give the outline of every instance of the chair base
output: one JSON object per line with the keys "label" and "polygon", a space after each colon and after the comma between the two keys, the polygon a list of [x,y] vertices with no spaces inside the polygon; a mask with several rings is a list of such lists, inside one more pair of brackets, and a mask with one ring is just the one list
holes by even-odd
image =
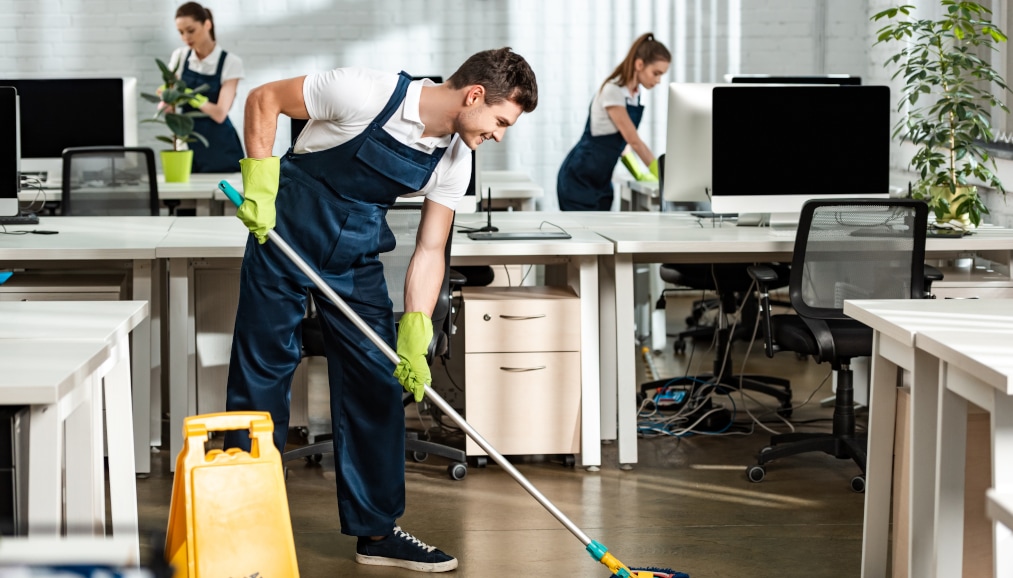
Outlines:
{"label": "chair base", "polygon": [[[430,454],[452,460],[447,469],[449,477],[455,480],[462,480],[467,475],[467,456],[464,450],[420,439],[418,432],[406,432],[405,445],[405,452],[411,455],[415,462],[424,462]],[[323,454],[333,453],[334,449],[332,439],[327,439],[284,452],[282,456],[282,463],[302,458],[319,463]]]}
{"label": "chair base", "polygon": [[[746,471],[748,479],[753,482],[761,482],[765,476],[765,464],[780,458],[811,452],[821,451],[840,459],[852,459],[859,467],[862,473],[851,480],[851,488],[857,492],[864,492],[865,484],[867,437],[862,434],[856,434],[856,425],[853,392],[853,372],[849,368],[838,370],[838,387],[835,397],[832,433],[808,433],[798,432],[774,435],[770,440],[770,446],[763,448],[758,456],[757,465],[749,466]],[[845,360],[841,366],[846,367],[849,360]]]}
{"label": "chair base", "polygon": [[865,490],[866,454],[867,441],[865,436],[839,436],[829,433],[790,433],[772,436],[771,445],[761,450],[756,465],[747,468],[747,476],[750,481],[759,482],[764,479],[766,471],[764,467],[767,463],[782,458],[812,452],[822,451],[839,459],[850,459],[859,466],[861,474],[851,479],[851,486],[854,491],[861,493]]}

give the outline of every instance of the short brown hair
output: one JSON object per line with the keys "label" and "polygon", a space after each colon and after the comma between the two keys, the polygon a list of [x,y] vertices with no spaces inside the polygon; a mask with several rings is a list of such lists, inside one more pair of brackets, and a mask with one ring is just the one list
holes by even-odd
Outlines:
{"label": "short brown hair", "polygon": [[446,81],[451,88],[457,89],[472,85],[482,85],[485,89],[485,102],[490,105],[509,100],[519,105],[524,112],[532,112],[537,106],[537,86],[534,72],[523,57],[515,53],[508,47],[478,52],[467,59]]}

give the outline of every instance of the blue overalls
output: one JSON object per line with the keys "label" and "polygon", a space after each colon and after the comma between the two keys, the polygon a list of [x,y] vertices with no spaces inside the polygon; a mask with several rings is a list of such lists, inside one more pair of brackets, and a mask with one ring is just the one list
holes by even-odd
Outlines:
{"label": "blue overalls", "polygon": [[[394,365],[270,242],[260,245],[252,235],[247,244],[241,272],[239,301],[228,381],[226,409],[270,411],[274,424],[274,442],[282,450],[287,436],[291,380],[302,355],[300,327],[310,292],[317,304],[326,343],[338,501],[342,533],[357,536],[387,535],[404,511],[404,415],[401,384],[393,377]],[[391,347],[395,347],[395,322],[378,254],[392,250],[396,240],[386,224],[385,214],[398,196],[423,189],[446,150],[438,147],[431,155],[400,143],[381,128],[403,102],[411,77],[402,71],[396,89],[384,108],[364,132],[335,148],[304,154],[287,153],[281,161],[276,230],[316,270],[327,284]],[[226,447],[249,447],[248,435],[230,431],[225,440]]]}
{"label": "blue overalls", "polygon": [[[245,156],[240,139],[236,130],[228,117],[220,124],[209,117],[194,118],[194,131],[208,139],[209,146],[205,146],[200,140],[188,144],[193,153],[192,173],[232,173],[240,171],[239,161]],[[204,93],[212,103],[217,103],[222,83],[221,76],[227,53],[223,50],[219,59],[217,69],[214,75],[206,75],[195,72],[189,68],[189,58],[192,51],[188,51],[184,59],[184,67],[180,77],[189,87],[194,88],[207,83],[210,88]],[[183,105],[184,112],[197,110],[187,105]]]}
{"label": "blue overalls", "polygon": [[[559,208],[564,211],[610,211],[613,199],[612,175],[615,165],[627,143],[620,133],[597,136],[590,134],[590,110],[582,137],[564,160],[557,177],[557,193]],[[635,127],[639,127],[644,109],[643,105],[627,104],[626,109]]]}

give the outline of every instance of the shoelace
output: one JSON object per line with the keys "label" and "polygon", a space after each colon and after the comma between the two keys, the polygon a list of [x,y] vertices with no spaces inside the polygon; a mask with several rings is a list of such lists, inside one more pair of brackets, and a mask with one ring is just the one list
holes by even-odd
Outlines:
{"label": "shoelace", "polygon": [[395,525],[393,532],[400,537],[414,543],[420,547],[428,552],[432,552],[435,548],[434,546],[430,546],[426,544],[412,535],[404,531],[399,527]]}

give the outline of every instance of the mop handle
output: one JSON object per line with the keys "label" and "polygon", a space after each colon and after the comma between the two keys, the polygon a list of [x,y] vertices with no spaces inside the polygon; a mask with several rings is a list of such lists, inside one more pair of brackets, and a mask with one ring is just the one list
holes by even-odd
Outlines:
{"label": "mop handle", "polygon": [[[505,470],[533,497],[566,528],[587,547],[593,541],[536,488],[501,454],[486,440],[428,384],[425,384],[425,393],[429,400],[447,415],[497,463]],[[345,315],[386,357],[396,364],[400,363],[400,359],[396,352],[369,326],[360,317],[284,240],[273,229],[268,231],[268,237]],[[221,180],[219,187],[237,207],[242,203],[242,196],[227,181]]]}

